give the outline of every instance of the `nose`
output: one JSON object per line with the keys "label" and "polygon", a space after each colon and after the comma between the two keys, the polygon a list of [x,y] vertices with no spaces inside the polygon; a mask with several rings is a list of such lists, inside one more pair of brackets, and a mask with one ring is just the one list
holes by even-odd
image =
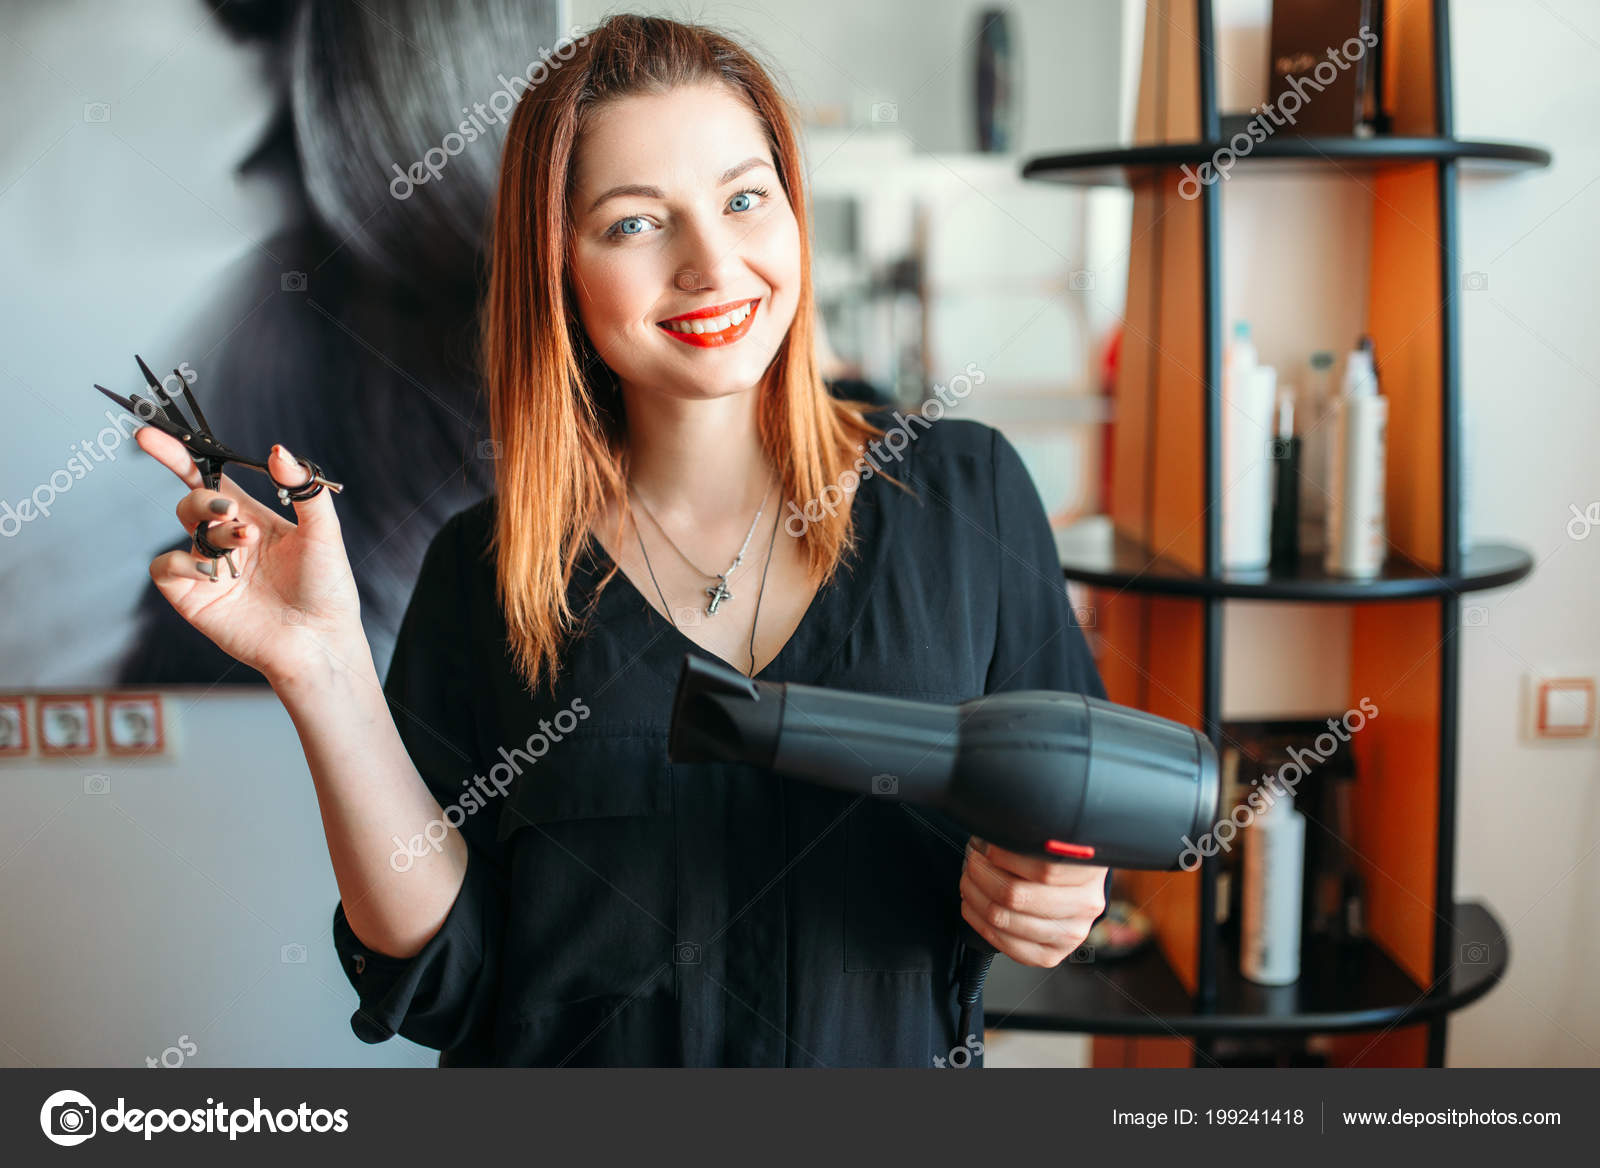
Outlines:
{"label": "nose", "polygon": [[674,282],[679,291],[713,291],[728,284],[731,277],[741,263],[741,246],[744,233],[736,223],[716,217],[697,217],[686,220],[678,241],[679,245],[674,256]]}

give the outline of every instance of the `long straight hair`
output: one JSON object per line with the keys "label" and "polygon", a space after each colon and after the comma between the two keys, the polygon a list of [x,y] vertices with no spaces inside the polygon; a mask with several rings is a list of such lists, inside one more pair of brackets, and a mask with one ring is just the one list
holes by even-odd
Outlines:
{"label": "long straight hair", "polygon": [[[837,399],[824,388],[816,361],[808,217],[801,159],[789,104],[760,63],[745,48],[710,28],[624,13],[552,51],[544,76],[520,99],[507,129],[488,247],[489,279],[481,320],[481,360],[498,457],[495,468],[497,499],[492,547],[512,660],[530,690],[559,677],[562,646],[580,622],[567,597],[574,568],[609,494],[616,497],[626,520],[628,448],[618,383],[593,348],[579,321],[569,266],[574,231],[569,199],[572,162],[581,133],[602,105],[633,94],[659,94],[690,83],[720,82],[747,103],[761,122],[802,239],[799,300],[794,319],[759,389],[758,428],[762,448],[781,474],[781,500],[817,500],[851,470],[863,445],[883,433],[862,417],[869,405]],[[855,542],[852,508],[826,508],[801,536],[811,576],[827,583]]]}

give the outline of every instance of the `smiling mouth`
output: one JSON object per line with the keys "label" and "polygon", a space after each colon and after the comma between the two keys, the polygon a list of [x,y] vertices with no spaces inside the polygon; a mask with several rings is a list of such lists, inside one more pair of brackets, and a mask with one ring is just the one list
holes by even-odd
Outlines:
{"label": "smiling mouth", "polygon": [[738,341],[749,331],[760,303],[758,299],[740,302],[740,306],[717,316],[688,319],[682,318],[659,322],[657,327],[679,341],[695,347],[706,348],[722,347]]}

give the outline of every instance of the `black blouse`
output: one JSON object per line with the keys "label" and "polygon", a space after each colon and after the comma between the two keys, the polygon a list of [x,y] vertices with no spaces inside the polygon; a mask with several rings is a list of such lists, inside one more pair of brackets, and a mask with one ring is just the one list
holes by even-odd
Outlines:
{"label": "black blouse", "polygon": [[[585,631],[568,645],[557,690],[530,694],[513,671],[488,548],[494,498],[454,515],[431,543],[404,619],[385,687],[400,735],[420,774],[467,839],[469,859],[461,892],[439,931],[413,959],[398,959],[364,948],[337,907],[332,930],[342,965],[361,999],[351,1027],[367,1043],[399,1035],[443,1052],[440,1065],[932,1066],[959,1045],[955,983],[965,831],[930,810],[817,788],[745,764],[670,764],[665,753],[671,701],[684,653],[708,654],[655,610],[620,571],[608,584]],[[859,545],[834,578],[818,592],[789,641],[756,677],[949,703],[996,691],[1047,689],[1105,695],[1070,605],[1042,502],[1014,447],[993,428],[966,420],[925,421],[871,413],[877,426],[904,428],[911,440],[879,464],[917,494],[912,498],[876,474],[861,483],[854,505]],[[580,614],[611,560],[592,537],[571,586]],[[397,846],[395,867],[428,862]]]}

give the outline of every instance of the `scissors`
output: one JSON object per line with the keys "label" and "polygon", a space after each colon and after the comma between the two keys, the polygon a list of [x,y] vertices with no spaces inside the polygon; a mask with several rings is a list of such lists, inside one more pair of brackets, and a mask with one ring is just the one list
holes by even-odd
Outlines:
{"label": "scissors", "polygon": [[[218,491],[224,464],[233,463],[259,471],[273,480],[280,505],[309,500],[326,488],[337,494],[343,490],[342,484],[326,479],[318,463],[296,456],[296,461],[306,468],[310,477],[302,484],[290,486],[280,483],[272,476],[266,461],[251,458],[232,449],[216,439],[183,374],[174,369],[182,395],[194,418],[193,424],[186,418],[161,382],[137,353],[135,359],[155,398],[154,404],[135,394],[124,397],[96,383],[96,389],[142,421],[180,441],[193,458],[206,488]],[[202,520],[191,534],[199,554],[226,561],[234,578],[239,575],[230,549],[218,548],[205,537],[212,520]]]}

